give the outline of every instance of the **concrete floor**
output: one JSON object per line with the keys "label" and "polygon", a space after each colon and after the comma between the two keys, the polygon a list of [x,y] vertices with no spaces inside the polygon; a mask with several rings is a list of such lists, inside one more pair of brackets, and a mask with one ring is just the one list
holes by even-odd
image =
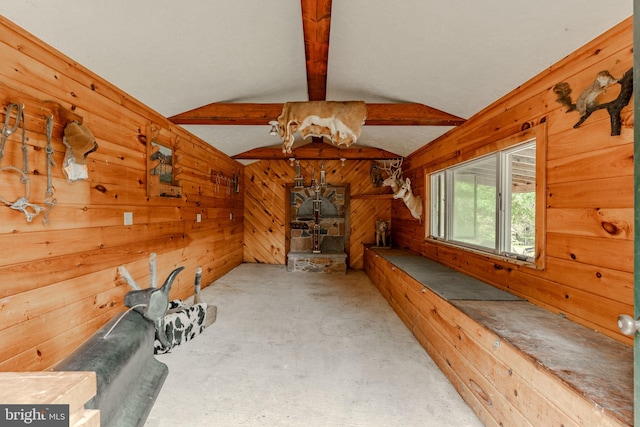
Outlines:
{"label": "concrete floor", "polygon": [[349,271],[347,275],[314,273],[288,273],[282,265],[242,264],[202,291],[203,299],[218,306],[217,321],[194,340],[157,359],[169,365],[169,375],[146,423],[148,427],[203,426],[424,426],[483,426],[362,271]]}

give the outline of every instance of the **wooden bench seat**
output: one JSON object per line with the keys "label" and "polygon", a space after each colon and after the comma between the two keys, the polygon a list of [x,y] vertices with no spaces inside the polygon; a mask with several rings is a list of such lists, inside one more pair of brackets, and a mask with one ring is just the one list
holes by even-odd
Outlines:
{"label": "wooden bench seat", "polygon": [[579,426],[633,426],[633,349],[612,339],[534,305],[513,295],[421,256],[403,250],[366,248],[364,270],[387,300],[463,397],[486,425]]}

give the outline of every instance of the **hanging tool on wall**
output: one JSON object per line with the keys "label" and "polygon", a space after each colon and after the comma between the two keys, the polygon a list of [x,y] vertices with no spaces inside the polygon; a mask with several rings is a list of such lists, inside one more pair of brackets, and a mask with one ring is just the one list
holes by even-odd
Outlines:
{"label": "hanging tool on wall", "polygon": [[[24,106],[21,104],[9,104],[6,108],[6,112],[5,119],[0,138],[0,165],[4,154],[5,146],[8,138],[22,125],[22,140],[23,168],[22,170],[11,165],[10,166],[0,167],[0,172],[14,172],[20,174],[20,182],[25,186],[24,196],[17,198],[13,203],[0,196],[0,201],[12,209],[20,211],[25,215],[27,222],[31,222],[33,218],[45,210],[45,208],[36,204],[29,202],[30,192],[30,180],[28,174],[28,157],[26,139],[26,128],[24,120]],[[15,122],[11,126],[11,118],[15,110]]]}
{"label": "hanging tool on wall", "polygon": [[64,133],[63,142],[67,149],[65,155],[63,163],[63,171],[69,182],[88,179],[87,156],[98,149],[98,145],[91,131],[80,122],[75,120],[70,122],[65,126]]}
{"label": "hanging tool on wall", "polygon": [[45,204],[47,207],[43,215],[43,224],[47,225],[50,221],[48,216],[52,208],[56,205],[57,201],[53,196],[54,194],[52,180],[52,168],[57,166],[53,156],[54,151],[51,144],[54,121],[53,116],[51,115],[46,118],[46,132],[47,146],[45,150],[47,155],[47,188],[45,194]]}

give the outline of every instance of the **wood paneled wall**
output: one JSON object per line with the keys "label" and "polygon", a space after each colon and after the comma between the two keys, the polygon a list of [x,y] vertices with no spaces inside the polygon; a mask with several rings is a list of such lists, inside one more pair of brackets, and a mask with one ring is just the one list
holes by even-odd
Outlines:
{"label": "wood paneled wall", "polygon": [[[245,166],[245,212],[244,261],[272,264],[286,264],[287,238],[286,210],[289,202],[287,186],[291,186],[296,173],[295,166],[291,166],[289,160],[268,161],[264,160]],[[325,160],[326,182],[335,185],[350,184],[350,239],[345,249],[348,255],[350,269],[363,269],[364,243],[375,243],[375,221],[379,219],[390,220],[391,211],[391,191],[389,187],[374,188],[370,176],[371,160],[346,160],[344,167],[339,160]],[[320,160],[313,161],[301,160],[301,173],[306,179],[305,184],[309,185],[312,170],[315,170],[315,178],[319,180]]]}
{"label": "wood paneled wall", "polygon": [[[618,79],[633,66],[632,49],[632,17],[573,53],[472,117],[466,123],[409,156],[405,161],[405,176],[411,176],[415,192],[425,195],[425,174],[480,152],[490,144],[546,120],[548,135],[546,175],[547,179],[546,206],[546,269],[539,270],[464,251],[425,239],[425,225],[412,220],[394,202],[392,216],[394,242],[400,246],[422,254],[521,296],[534,303],[628,344],[632,341],[619,333],[616,321],[619,313],[633,313],[633,131],[632,102],[623,111],[623,126],[621,136],[611,136],[609,116],[605,110],[596,111],[580,128],[573,128],[579,118],[578,112],[566,113],[566,108],[557,102],[552,88],[559,82],[568,82],[574,90],[572,94],[574,101],[582,91],[592,83],[597,73],[606,69]],[[614,85],[602,96],[603,101],[614,99],[619,92],[619,85]]]}
{"label": "wood paneled wall", "polygon": [[[149,285],[149,254],[157,253],[159,284],[177,265],[186,267],[173,285],[171,298],[185,298],[192,294],[196,266],[203,267],[203,286],[208,284],[242,262],[243,214],[243,195],[217,188],[211,178],[212,170],[230,177],[235,173],[243,177],[243,166],[166,119],[67,57],[0,16],[0,99],[2,103],[21,102],[25,104],[31,201],[43,205],[46,187],[45,117],[49,112],[44,101],[52,101],[61,105],[64,110],[79,116],[96,137],[100,149],[88,157],[89,180],[68,183],[61,171],[65,149],[61,139],[65,120],[57,115],[53,135],[54,160],[53,183],[57,204],[51,211],[49,225],[42,224],[40,215],[29,224],[21,213],[0,204],[0,343],[0,371],[46,370],[69,353],[101,326],[123,310],[123,296],[130,289],[117,274],[118,266],[125,265],[142,288]],[[177,142],[175,153],[183,192],[183,198],[146,197],[146,125],[155,123],[168,131]],[[18,132],[7,140],[2,166],[22,164],[20,137]],[[11,198],[22,188],[18,179],[3,171],[0,181],[0,196]],[[123,212],[133,212],[133,225],[123,226]],[[0,120],[4,120],[5,108],[0,108]],[[202,222],[196,222],[197,213],[201,215]]]}

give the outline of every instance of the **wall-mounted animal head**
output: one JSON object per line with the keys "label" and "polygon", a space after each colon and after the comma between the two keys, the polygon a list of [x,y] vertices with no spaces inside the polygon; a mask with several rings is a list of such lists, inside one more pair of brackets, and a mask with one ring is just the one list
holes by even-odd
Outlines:
{"label": "wall-mounted animal head", "polygon": [[382,181],[382,186],[390,186],[394,194],[397,192],[402,184],[402,171],[401,167],[403,162],[403,158],[399,158],[397,159],[388,159],[380,161],[381,163],[380,168],[387,173],[387,178]]}
{"label": "wall-mounted animal head", "polygon": [[421,219],[422,209],[422,200],[420,196],[416,196],[412,193],[411,186],[411,182],[409,178],[407,178],[402,184],[397,192],[393,196],[394,199],[402,199],[406,206],[410,211],[413,217],[419,220]]}
{"label": "wall-mounted animal head", "polygon": [[401,170],[400,169],[396,169],[395,171],[382,182],[382,186],[390,186],[394,194],[397,193],[400,188],[402,184],[402,180],[398,178],[401,174]]}
{"label": "wall-mounted animal head", "polygon": [[407,179],[403,182],[402,181],[398,190],[393,196],[394,199],[398,199],[403,198],[407,194],[411,194],[411,183],[409,178],[405,178]]}
{"label": "wall-mounted animal head", "polygon": [[373,186],[376,188],[380,187],[384,181],[382,173],[383,172],[382,170],[375,161],[373,161],[371,166],[370,173],[370,178],[371,176]]}

